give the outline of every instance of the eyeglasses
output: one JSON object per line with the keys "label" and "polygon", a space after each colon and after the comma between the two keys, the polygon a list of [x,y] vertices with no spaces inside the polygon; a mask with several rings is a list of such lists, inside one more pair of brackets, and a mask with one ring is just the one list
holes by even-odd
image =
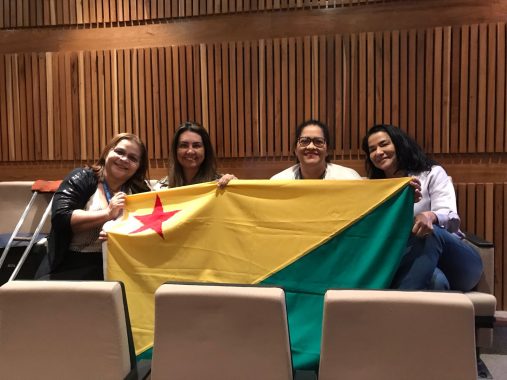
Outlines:
{"label": "eyeglasses", "polygon": [[117,156],[124,158],[126,158],[129,163],[133,165],[137,165],[139,162],[139,158],[136,156],[132,154],[127,154],[126,150],[122,148],[117,147],[112,150]]}
{"label": "eyeglasses", "polygon": [[315,147],[320,148],[324,147],[326,143],[325,139],[321,137],[299,137],[298,140],[299,145],[303,147],[309,146],[312,142]]}

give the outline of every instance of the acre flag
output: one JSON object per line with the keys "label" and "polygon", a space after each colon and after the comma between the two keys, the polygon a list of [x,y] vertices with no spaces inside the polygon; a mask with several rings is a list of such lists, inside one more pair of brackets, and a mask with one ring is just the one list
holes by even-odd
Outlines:
{"label": "acre flag", "polygon": [[388,287],[401,258],[412,225],[413,209],[413,192],[408,185],[409,178],[384,180],[307,180],[293,181],[279,180],[233,181],[223,190],[218,190],[215,182],[128,196],[125,215],[108,230],[106,266],[106,279],[122,281],[125,285],[136,350],[138,354],[150,348],[153,342],[154,308],[154,292],[164,281],[278,285],[285,289],[293,364],[296,369],[310,369],[318,367],[324,293],[331,288],[354,288],[379,289]]}

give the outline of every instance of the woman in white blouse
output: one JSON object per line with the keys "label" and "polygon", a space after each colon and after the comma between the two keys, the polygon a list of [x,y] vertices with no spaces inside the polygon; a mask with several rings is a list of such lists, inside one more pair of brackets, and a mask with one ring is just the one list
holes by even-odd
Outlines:
{"label": "woman in white blouse", "polygon": [[478,283],[483,269],[482,262],[478,253],[472,248],[461,240],[459,229],[460,223],[453,184],[444,169],[438,163],[426,156],[421,147],[399,128],[389,125],[375,125],[368,132],[363,141],[362,147],[366,155],[366,169],[368,177],[372,179],[403,177],[408,176],[417,178],[421,184],[422,199],[414,205],[414,222],[411,236],[407,245],[407,251],[403,258],[398,271],[393,281],[393,287],[407,289],[447,289],[469,291]]}

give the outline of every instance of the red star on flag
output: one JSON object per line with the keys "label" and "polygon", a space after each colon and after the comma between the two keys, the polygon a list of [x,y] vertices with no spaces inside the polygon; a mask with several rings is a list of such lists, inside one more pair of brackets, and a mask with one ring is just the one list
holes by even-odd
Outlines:
{"label": "red star on flag", "polygon": [[143,225],[143,226],[134,231],[130,232],[130,234],[136,233],[144,231],[148,229],[152,229],[156,232],[163,238],[162,223],[169,219],[181,210],[175,210],[168,212],[164,212],[162,204],[160,199],[157,194],[154,208],[152,213],[147,215],[133,216],[140,221]]}

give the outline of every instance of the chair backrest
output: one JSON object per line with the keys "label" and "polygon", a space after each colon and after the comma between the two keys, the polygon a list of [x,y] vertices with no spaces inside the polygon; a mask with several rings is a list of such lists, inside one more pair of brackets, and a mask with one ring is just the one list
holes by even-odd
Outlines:
{"label": "chair backrest", "polygon": [[372,379],[381,380],[406,379],[417,380],[438,379],[475,380],[477,376],[476,368],[474,330],[474,313],[472,303],[464,294],[450,293],[355,290],[331,290],[326,293],[325,298],[322,343],[319,373],[319,380],[326,380],[339,378],[350,379]]}
{"label": "chair backrest", "polygon": [[202,379],[283,380],[292,378],[292,370],[284,293],[282,289],[266,287],[188,284],[164,284],[155,292],[155,334],[153,352],[151,378],[155,380],[172,378],[177,379],[198,380]]}
{"label": "chair backrest", "polygon": [[483,272],[480,279],[478,284],[476,285],[475,290],[481,292],[485,293],[494,294],[494,248],[493,243],[484,241],[478,242],[476,237],[471,238],[470,234],[467,234],[467,238],[462,240],[464,243],[469,245],[478,252],[481,258],[483,265]]}
{"label": "chair backrest", "polygon": [[7,379],[123,379],[135,365],[135,355],[132,346],[129,323],[122,284],[115,282],[31,281],[11,281],[0,288],[0,359],[1,377]]}
{"label": "chair backrest", "polygon": [[[32,187],[33,181],[9,181],[5,182],[0,182],[0,210],[2,210],[2,218],[0,218],[0,233],[9,233],[13,231],[32,196]],[[52,193],[42,193],[37,197],[21,228],[21,232],[33,232],[38,224],[53,195]],[[45,233],[49,232],[51,225],[49,217],[41,231]]]}

